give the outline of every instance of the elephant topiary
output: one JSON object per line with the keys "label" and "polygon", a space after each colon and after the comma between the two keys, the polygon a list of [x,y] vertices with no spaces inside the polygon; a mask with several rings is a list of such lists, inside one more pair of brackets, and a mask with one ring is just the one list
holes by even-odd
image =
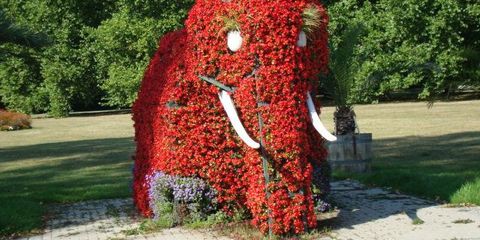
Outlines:
{"label": "elephant topiary", "polygon": [[269,230],[275,234],[300,233],[316,226],[312,193],[312,169],[324,163],[327,153],[323,146],[324,140],[336,140],[322,125],[317,113],[318,101],[314,99],[319,83],[318,74],[327,72],[328,54],[327,12],[319,2],[311,0],[278,0],[274,1],[252,0],[197,0],[186,21],[185,28],[165,35],[159,43],[159,47],[146,71],[133,111],[137,147],[135,156],[134,179],[134,199],[139,210],[146,216],[152,215],[149,205],[147,176],[155,171],[187,177],[193,176],[205,179],[217,192],[217,200],[223,211],[230,214],[240,209],[246,209],[252,214],[252,223],[265,232]]}

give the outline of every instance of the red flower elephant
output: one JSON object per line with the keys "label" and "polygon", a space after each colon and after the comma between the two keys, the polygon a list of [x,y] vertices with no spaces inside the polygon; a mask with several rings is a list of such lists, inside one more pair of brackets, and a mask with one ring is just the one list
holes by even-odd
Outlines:
{"label": "red flower elephant", "polygon": [[311,186],[313,165],[326,161],[326,151],[323,146],[324,138],[334,140],[333,136],[326,131],[316,113],[314,96],[319,83],[318,75],[327,71],[328,52],[327,43],[327,14],[323,6],[316,1],[308,0],[280,0],[274,1],[252,0],[197,0],[190,12],[184,29],[165,35],[146,72],[136,101],[133,108],[137,143],[134,173],[134,197],[136,205],[144,215],[150,215],[147,176],[153,172],[159,170],[171,175],[196,176],[204,179],[218,191],[218,203],[227,214],[242,208],[248,209],[253,217],[252,222],[265,232],[270,229],[276,234],[299,233],[316,225]]}

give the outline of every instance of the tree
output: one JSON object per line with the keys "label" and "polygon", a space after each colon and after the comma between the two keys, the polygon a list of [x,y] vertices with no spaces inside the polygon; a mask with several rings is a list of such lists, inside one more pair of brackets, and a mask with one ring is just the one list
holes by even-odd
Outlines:
{"label": "tree", "polygon": [[111,107],[121,108],[130,107],[135,99],[145,69],[158,46],[158,40],[166,33],[182,27],[184,19],[194,0],[171,1],[165,0],[151,0],[131,1],[123,0],[118,2],[118,11],[96,28],[90,28],[88,38],[90,51],[94,53],[96,61],[96,78],[101,88],[105,93],[102,98],[102,104]]}
{"label": "tree", "polygon": [[463,85],[480,85],[474,54],[466,54],[466,49],[471,49],[478,52],[480,47],[479,20],[480,5],[478,1],[466,0],[461,1],[453,0],[382,0],[374,1],[352,0],[342,0],[329,4],[329,10],[331,17],[330,31],[333,43],[337,43],[348,25],[361,22],[366,28],[366,33],[361,39],[361,44],[354,56],[354,62],[361,63],[359,70],[354,76],[355,81],[351,97],[354,102],[375,102],[396,90],[416,88],[421,90],[417,98],[424,99],[430,99],[434,97],[456,89]]}
{"label": "tree", "polygon": [[[17,1],[0,1],[0,7],[5,9],[5,14],[16,22],[37,32],[42,32],[48,35],[52,42],[49,46],[32,50],[21,49],[22,56],[15,54],[10,54],[5,57],[5,62],[1,63],[0,70],[1,80],[0,95],[8,108],[19,110],[26,112],[43,112],[47,111],[54,116],[65,116],[74,107],[91,107],[95,106],[100,95],[95,78],[91,77],[93,57],[84,53],[83,46],[84,30],[85,26],[96,26],[111,13],[107,10],[112,7],[113,1],[103,1],[99,3],[92,1],[63,2],[46,0],[21,0]],[[11,45],[5,45],[1,47],[10,52],[19,52],[18,48]],[[17,64],[28,60],[28,64],[21,65]]]}
{"label": "tree", "polygon": [[[38,32],[43,32],[50,37],[52,44],[46,47],[32,50],[21,48],[22,57],[17,54],[8,54],[1,58],[6,60],[0,64],[1,85],[0,90],[0,97],[8,107],[26,112],[42,112],[47,111],[54,116],[66,116],[72,110],[87,110],[109,107],[129,107],[135,98],[141,76],[157,45],[158,39],[167,32],[180,27],[193,0],[174,1],[160,0],[115,0],[97,1],[93,0],[79,1],[27,0],[10,1],[0,0],[0,8],[5,9],[5,15],[21,25]],[[20,52],[17,46],[3,45],[0,49],[13,53]],[[42,98],[41,105],[37,105],[37,98]],[[15,38],[32,44],[31,40]]]}
{"label": "tree", "polygon": [[[37,58],[32,53],[35,51],[30,48],[40,48],[49,44],[49,40],[46,35],[33,32],[29,29],[13,23],[5,14],[1,9],[0,12],[0,80],[1,84],[0,89],[0,107],[7,103],[11,108],[24,112],[32,112],[35,107],[42,108],[45,104],[45,95],[41,93],[36,92],[39,82],[35,73],[39,71],[36,67],[38,66]],[[35,95],[31,99],[28,95]],[[16,76],[15,80],[11,76]]]}
{"label": "tree", "polygon": [[16,25],[6,17],[5,13],[0,9],[0,45],[3,44],[9,43],[31,47],[40,47],[44,46],[48,44],[48,40],[45,35],[31,32],[29,29],[22,27]]}
{"label": "tree", "polygon": [[354,77],[358,70],[358,68],[361,63],[355,62],[354,55],[355,50],[358,46],[363,29],[362,25],[358,24],[347,27],[342,36],[338,39],[338,42],[330,47],[330,59],[329,66],[330,72],[324,79],[327,90],[333,98],[335,102],[336,108],[334,115],[336,135],[354,134],[356,128],[355,113],[352,104],[352,88],[354,84]]}

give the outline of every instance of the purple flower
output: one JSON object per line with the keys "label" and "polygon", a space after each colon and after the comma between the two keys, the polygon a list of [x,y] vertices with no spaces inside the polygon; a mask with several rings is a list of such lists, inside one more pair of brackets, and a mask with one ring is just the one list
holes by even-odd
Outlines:
{"label": "purple flower", "polygon": [[315,211],[319,213],[324,213],[332,209],[332,205],[320,199],[316,201],[315,202]]}
{"label": "purple flower", "polygon": [[174,176],[166,174],[160,171],[157,171],[147,177],[147,182],[149,185],[149,192],[150,206],[154,213],[155,219],[162,214],[164,204],[174,204],[172,205],[184,204],[188,205],[190,212],[194,212],[197,214],[203,215],[214,210],[216,202],[216,192],[203,180],[199,178]]}

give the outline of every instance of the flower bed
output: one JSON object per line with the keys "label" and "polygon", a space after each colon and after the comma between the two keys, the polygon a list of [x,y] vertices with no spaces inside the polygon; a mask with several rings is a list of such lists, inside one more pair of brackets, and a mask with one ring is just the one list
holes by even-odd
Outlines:
{"label": "flower bed", "polygon": [[31,127],[31,120],[30,116],[25,114],[13,112],[10,112],[1,110],[0,113],[0,130],[5,131],[11,131],[25,129],[30,129]]}
{"label": "flower bed", "polygon": [[215,190],[209,187],[206,182],[198,178],[172,176],[159,171],[148,176],[149,188],[149,205],[153,212],[154,220],[166,222],[172,225],[182,224],[186,221],[195,221],[204,220],[211,214],[215,212],[216,208],[216,194]]}

